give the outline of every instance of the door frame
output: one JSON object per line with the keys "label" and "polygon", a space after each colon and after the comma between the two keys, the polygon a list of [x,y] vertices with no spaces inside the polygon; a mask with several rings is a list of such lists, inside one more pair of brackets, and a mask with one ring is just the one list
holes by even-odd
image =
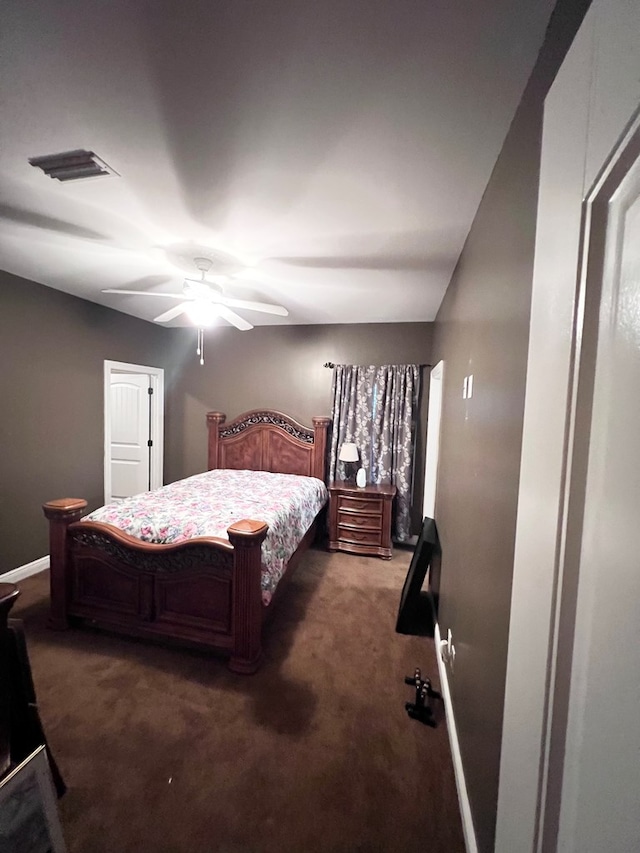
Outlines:
{"label": "door frame", "polygon": [[152,443],[149,470],[151,491],[163,485],[164,433],[164,370],[160,368],[120,362],[105,359],[104,364],[104,494],[105,505],[111,501],[111,425],[110,392],[112,376],[129,373],[147,375],[150,380],[150,386],[153,390],[151,397],[151,415],[150,422]]}
{"label": "door frame", "polygon": [[602,352],[601,329],[610,319],[607,293],[612,275],[606,253],[607,232],[618,213],[612,216],[610,204],[631,168],[636,168],[640,155],[640,106],[627,129],[611,154],[585,200],[582,265],[578,301],[580,316],[580,338],[576,346],[569,429],[568,456],[563,495],[563,537],[555,627],[557,638],[549,689],[548,744],[542,789],[540,843],[542,849],[551,849],[556,842],[564,849],[573,832],[575,796],[579,786],[578,759],[582,737],[582,715],[588,686],[587,673],[596,628],[585,615],[590,596],[594,597],[599,583],[589,573],[589,563],[594,560],[585,539],[585,508],[593,470],[591,439],[599,437],[592,418],[596,387],[596,373],[611,355]]}
{"label": "door frame", "polygon": [[[519,488],[495,848],[496,853],[536,853],[556,850],[558,817],[562,806],[556,775],[563,765],[564,739],[576,736],[560,712],[567,699],[567,678],[581,650],[573,650],[573,624],[566,625],[575,590],[571,588],[575,542],[568,536],[569,510],[580,354],[592,342],[584,338],[590,218],[593,204],[629,133],[629,118],[637,107],[640,93],[634,68],[638,57],[636,11],[624,0],[594,0],[548,95],[545,104],[520,483]],[[606,641],[595,632],[591,642]]]}
{"label": "door frame", "polygon": [[435,519],[435,509],[437,497],[437,484],[441,430],[444,378],[444,361],[440,360],[432,369],[430,373],[427,426],[423,503],[422,515]]}

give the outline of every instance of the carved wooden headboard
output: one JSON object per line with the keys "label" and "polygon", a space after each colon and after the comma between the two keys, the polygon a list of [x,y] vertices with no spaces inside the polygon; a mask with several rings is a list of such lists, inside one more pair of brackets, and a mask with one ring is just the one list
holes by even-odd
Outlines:
{"label": "carved wooden headboard", "polygon": [[219,468],[245,469],[313,476],[325,481],[326,473],[327,433],[330,419],[326,417],[313,417],[313,428],[305,427],[287,415],[269,410],[256,410],[242,414],[227,425],[225,413],[209,412],[207,418],[209,432],[208,449],[208,470]]}

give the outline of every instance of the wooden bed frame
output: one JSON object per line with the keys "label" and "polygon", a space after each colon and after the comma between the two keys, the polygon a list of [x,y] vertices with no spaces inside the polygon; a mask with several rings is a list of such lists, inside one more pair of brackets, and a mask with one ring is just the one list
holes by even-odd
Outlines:
{"label": "wooden bed frame", "polygon": [[[88,505],[83,499],[65,498],[44,503],[43,510],[50,523],[50,550],[51,628],[66,629],[70,623],[84,620],[101,627],[135,636],[175,641],[212,649],[229,656],[229,669],[239,673],[254,673],[260,664],[262,626],[286,580],[314,539],[316,524],[311,527],[291,559],[268,608],[263,606],[261,591],[261,545],[267,533],[267,525],[260,520],[246,519],[233,524],[228,530],[229,541],[205,536],[176,544],[162,545],[145,543],[108,524],[80,521]],[[328,418],[315,417],[312,430],[279,412],[260,410],[244,413],[226,426],[224,413],[208,412],[208,467],[260,470],[325,478]]]}

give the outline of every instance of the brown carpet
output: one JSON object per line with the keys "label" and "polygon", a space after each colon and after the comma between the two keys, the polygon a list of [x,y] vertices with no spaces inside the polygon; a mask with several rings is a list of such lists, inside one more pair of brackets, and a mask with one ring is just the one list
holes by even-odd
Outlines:
{"label": "brown carpet", "polygon": [[464,845],[443,710],[438,708],[438,728],[432,729],[408,718],[403,705],[413,694],[403,679],[418,666],[438,685],[433,640],[395,634],[395,617],[411,552],[397,549],[392,561],[312,550],[301,563],[265,634],[266,663],[256,676],[232,676],[220,659],[81,629],[58,633],[47,630],[48,576],[45,572],[20,583],[22,594],[11,615],[23,618],[43,724],[69,790],[58,804],[69,853],[184,853],[233,853],[387,851],[462,853]]}

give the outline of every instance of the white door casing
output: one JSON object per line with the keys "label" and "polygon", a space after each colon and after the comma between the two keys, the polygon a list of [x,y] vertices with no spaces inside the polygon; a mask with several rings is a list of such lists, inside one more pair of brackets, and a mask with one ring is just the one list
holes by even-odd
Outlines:
{"label": "white door casing", "polygon": [[[640,703],[640,620],[636,609],[640,596],[640,525],[640,311],[640,120],[637,120],[599,181],[591,202],[583,343],[576,405],[581,417],[576,426],[568,501],[567,540],[576,544],[566,549],[565,576],[576,579],[575,590],[562,614],[573,616],[575,631],[570,643],[560,639],[559,653],[571,656],[570,685],[557,685],[554,717],[561,705],[566,724],[566,737],[550,747],[550,775],[562,779],[562,789],[547,810],[554,823],[546,838],[553,842],[557,834],[558,849],[580,853],[597,853],[603,849],[616,853],[640,849],[640,738],[637,720]],[[612,643],[600,641],[603,632]]]}
{"label": "white door casing", "polygon": [[104,458],[105,503],[161,486],[163,479],[163,369],[109,361],[105,361],[104,378],[105,441]]}
{"label": "white door casing", "polygon": [[442,402],[444,382],[444,361],[440,361],[431,371],[430,378],[426,448],[423,505],[423,517],[435,518],[435,512],[441,427]]}
{"label": "white door casing", "polygon": [[496,853],[533,853],[537,848],[545,760],[549,670],[554,664],[554,606],[558,577],[559,524],[564,469],[569,378],[571,374],[577,268],[580,256],[581,207],[584,189],[584,149],[588,126],[594,25],[598,9],[592,5],[545,101],[523,432],[515,543],[496,829]]}
{"label": "white door casing", "polygon": [[[637,725],[629,726],[628,709],[637,706],[639,672],[637,619],[629,615],[629,601],[639,598],[637,562],[629,563],[634,536],[624,513],[616,515],[634,472],[613,476],[616,455],[626,455],[628,467],[637,469],[638,447],[627,430],[634,411],[629,395],[638,395],[640,378],[629,363],[625,399],[606,349],[616,349],[610,339],[597,358],[601,385],[596,384],[591,450],[611,473],[596,485],[593,455],[586,475],[588,446],[580,404],[585,353],[595,352],[596,334],[587,323],[594,292],[587,273],[600,235],[591,232],[593,208],[612,164],[625,147],[629,127],[640,102],[640,4],[631,0],[595,0],[546,100],[545,108],[521,472],[519,492],[495,853],[589,853],[638,849],[638,771],[629,758],[639,752]],[[602,306],[605,334],[615,335],[617,310],[610,302],[616,287],[611,276]],[[584,539],[576,527],[576,518],[581,524],[579,474],[587,488]],[[623,696],[622,714],[617,711],[618,696]]]}

